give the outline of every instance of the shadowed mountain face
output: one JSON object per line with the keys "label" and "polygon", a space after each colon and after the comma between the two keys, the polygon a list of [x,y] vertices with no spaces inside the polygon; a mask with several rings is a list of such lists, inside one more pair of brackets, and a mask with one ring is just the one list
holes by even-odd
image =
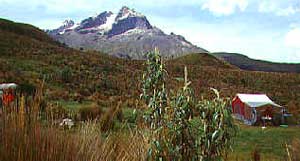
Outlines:
{"label": "shadowed mountain face", "polygon": [[127,7],[123,7],[117,14],[110,12],[104,12],[95,17],[90,17],[81,21],[80,23],[75,23],[71,20],[66,20],[59,28],[52,30],[47,30],[48,34],[55,39],[71,47],[86,50],[95,50],[104,52],[115,56],[136,59],[145,59],[145,53],[156,48],[158,48],[163,56],[169,58],[176,57],[190,53],[207,53],[207,51],[192,44],[179,35],[172,33],[170,35],[166,34],[161,30],[151,25],[145,16]]}
{"label": "shadowed mountain face", "polygon": [[239,54],[235,53],[228,53],[223,52],[219,53],[213,53],[213,55],[228,62],[229,63],[238,67],[241,69],[255,71],[277,72],[283,72],[300,73],[300,64],[279,63],[269,62],[268,61],[256,60],[250,58],[244,55]]}

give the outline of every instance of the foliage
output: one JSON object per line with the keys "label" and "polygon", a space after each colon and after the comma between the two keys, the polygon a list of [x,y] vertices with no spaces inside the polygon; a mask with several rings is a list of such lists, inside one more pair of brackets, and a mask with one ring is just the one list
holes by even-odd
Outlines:
{"label": "foliage", "polygon": [[[172,94],[171,98],[168,98],[168,94],[165,87],[165,73],[164,65],[157,49],[153,52],[148,53],[148,59],[146,63],[147,67],[143,76],[142,93],[141,97],[148,106],[149,110],[146,114],[146,121],[150,122],[151,142],[151,147],[149,150],[149,155],[150,159],[159,160],[213,160],[220,159],[227,155],[228,150],[232,144],[232,139],[235,135],[237,131],[237,128],[233,121],[230,110],[226,106],[226,101],[220,98],[218,92],[214,90],[218,97],[211,101],[206,100],[202,100],[195,104],[195,99],[191,88],[189,88],[190,83],[187,78],[187,68],[185,68],[185,75],[183,88]],[[193,126],[191,120],[198,118],[199,122],[198,126]],[[195,115],[193,111],[199,114],[199,116]]]}
{"label": "foliage", "polygon": [[[71,131],[65,129],[61,129],[55,125],[45,124],[33,117],[32,113],[24,115],[25,114],[15,112],[8,114],[7,113],[3,114],[0,119],[0,160],[3,161],[53,161],[79,161],[118,160],[145,160],[148,146],[144,136],[140,132],[136,131],[129,132],[123,131],[113,133],[109,133],[104,138],[98,125],[94,123],[87,123],[80,125],[75,129]],[[25,120],[21,121],[23,117]]]}
{"label": "foliage", "polygon": [[93,104],[90,106],[84,106],[80,107],[78,113],[81,121],[86,121],[90,120],[99,119],[103,113],[103,112],[102,108],[96,105],[97,104]]}
{"label": "foliage", "polygon": [[164,116],[167,99],[166,93],[165,82],[165,72],[163,64],[161,57],[158,52],[158,50],[155,50],[154,54],[147,54],[148,58],[146,63],[147,67],[146,71],[143,75],[142,86],[143,94],[142,92],[141,98],[145,100],[146,103],[151,110],[149,115],[145,117],[147,117],[147,121],[149,121],[151,129],[155,130],[159,128],[163,123],[163,119],[162,117]]}
{"label": "foliage", "polygon": [[[37,84],[36,79],[45,79],[45,85],[47,89],[46,96],[47,100],[52,101],[56,101],[62,99],[69,101],[76,100],[80,96],[83,101],[89,100],[90,101],[101,100],[105,101],[112,96],[120,96],[124,100],[138,97],[140,93],[138,84],[143,67],[142,65],[144,61],[121,59],[97,52],[83,52],[64,47],[55,43],[44,33],[37,31],[38,29],[21,24],[10,22],[4,22],[8,27],[0,26],[0,82],[15,82],[19,84],[27,83],[36,86]],[[300,88],[299,84],[300,78],[299,74],[289,73],[276,73],[258,72],[242,71],[223,62],[208,54],[190,54],[171,60],[166,61],[166,68],[170,77],[166,77],[166,89],[179,89],[182,85],[173,78],[182,77],[182,70],[185,65],[189,70],[189,80],[193,83],[189,86],[195,90],[195,98],[199,99],[203,96],[205,98],[212,98],[213,96],[206,88],[213,87],[220,90],[223,97],[232,97],[237,93],[266,93],[277,103],[284,106],[290,101],[294,101],[296,107],[300,107]],[[62,82],[60,70],[69,68],[72,74],[68,83],[63,81]],[[37,33],[35,34],[23,34],[7,28],[26,28],[26,33]]]}
{"label": "foliage", "polygon": [[[121,59],[97,52],[82,52],[64,47],[56,43],[42,31],[38,31],[32,26],[10,22],[5,22],[0,24],[0,82],[15,82],[24,87],[22,91],[34,95],[38,86],[38,79],[45,79],[45,102],[63,100],[67,102],[76,100],[94,102],[101,101],[104,107],[108,107],[100,121],[101,125],[85,123],[76,130],[65,131],[55,126],[48,126],[47,120],[38,121],[28,117],[33,110],[29,110],[26,116],[16,117],[1,117],[7,114],[1,115],[0,122],[0,160],[141,160],[146,160],[146,151],[150,146],[146,141],[149,137],[135,131],[127,133],[123,131],[106,134],[104,138],[100,131],[105,130],[110,131],[114,128],[115,114],[121,121],[120,108],[111,102],[118,102],[109,98],[119,96],[122,103],[130,99],[138,97],[140,93],[138,84],[141,73],[143,61]],[[174,60],[168,60],[165,67],[169,75],[164,74],[165,78],[165,90],[174,89],[179,89],[176,93],[170,93],[165,114],[171,117],[162,118],[168,122],[160,132],[163,141],[169,139],[172,146],[172,140],[180,141],[180,129],[178,136],[174,136],[175,132],[171,133],[167,125],[177,125],[172,123],[174,108],[170,105],[179,95],[190,96],[182,91],[182,82],[178,82],[182,74],[183,67],[187,66],[189,70],[189,80],[193,83],[188,87],[195,91],[192,95],[195,100],[212,98],[213,94],[206,89],[210,86],[221,90],[222,97],[233,97],[237,92],[254,93],[266,93],[281,105],[286,105],[291,112],[297,112],[300,106],[300,75],[289,73],[275,73],[242,71],[214,58],[208,54],[190,54],[185,57],[181,57]],[[284,160],[286,153],[285,148],[281,146],[287,143],[292,146],[292,139],[300,137],[299,128],[270,128],[266,129],[243,127],[235,141],[234,151],[228,160],[239,160],[235,158],[243,158],[240,160],[249,160],[250,154],[253,149],[254,143],[258,144],[262,160]],[[188,127],[192,129],[192,136],[198,136],[189,140],[199,138],[201,123],[197,109],[197,100],[194,105],[190,104],[193,117],[189,121]],[[49,114],[48,121],[52,119],[60,119],[69,115],[62,105],[47,103],[46,113]],[[67,69],[68,67],[73,75],[68,82],[62,82],[60,69]],[[30,109],[37,99],[23,97],[27,103],[23,108]],[[175,154],[181,155],[178,148],[172,151],[168,149],[164,155],[171,156]],[[70,105],[77,110],[82,104]],[[136,120],[135,114],[127,120]],[[168,147],[162,142],[162,149]],[[140,108],[132,105],[128,107]],[[294,154],[300,154],[295,150]],[[24,129],[18,128],[22,125]],[[39,105],[44,104],[40,101]],[[178,107],[182,106],[179,102]]]}
{"label": "foliage", "polygon": [[[47,117],[42,120],[40,113],[41,103],[43,100],[43,86],[39,86],[38,89],[34,95],[33,101],[29,104],[25,104],[25,96],[20,96],[18,103],[11,107],[14,110],[3,110],[0,119],[0,161],[16,161],[69,161],[80,160],[84,161],[113,160],[145,160],[146,156],[146,151],[148,147],[145,136],[137,130],[129,131],[124,131],[108,133],[105,138],[101,130],[103,127],[94,122],[93,123],[89,122],[82,124],[78,124],[77,128],[71,130],[63,129],[53,124],[51,124],[57,120],[51,120],[55,117]],[[50,107],[45,108],[51,110],[54,108],[55,113],[62,109],[59,105],[58,107],[52,104],[48,104],[54,107]],[[111,113],[113,115],[118,112],[114,110],[109,110],[105,113],[108,117]],[[105,121],[101,121],[101,125],[105,125]],[[54,111],[46,111],[46,113],[51,113]],[[114,109],[119,109],[118,107]]]}
{"label": "foliage", "polygon": [[60,72],[61,77],[60,75],[62,81],[66,83],[70,83],[71,82],[72,72],[70,68],[68,67],[66,67],[60,71],[61,73]]}
{"label": "foliage", "polygon": [[[192,82],[188,82],[187,77],[187,69],[185,66],[185,78],[184,87],[180,89],[177,93],[172,96],[170,100],[169,116],[167,116],[169,119],[167,124],[168,130],[168,134],[167,143],[169,151],[171,158],[178,160],[183,160],[187,158],[191,159],[195,159],[197,157],[196,152],[197,154],[197,148],[195,143],[196,135],[192,134],[193,127],[190,121],[193,117],[193,110],[195,106],[195,101],[193,97],[193,92],[189,85]],[[169,146],[169,142],[171,143]]]}
{"label": "foliage", "polygon": [[227,108],[227,104],[224,100],[219,97],[219,93],[213,88],[217,96],[213,101],[206,100],[202,100],[197,104],[196,108],[199,113],[199,117],[201,121],[201,123],[199,127],[200,133],[197,141],[198,145],[197,146],[201,149],[200,152],[201,157],[205,160],[218,160],[225,156],[227,156],[228,150],[233,143],[233,139],[237,132],[237,128],[231,115],[231,111]]}
{"label": "foliage", "polygon": [[161,158],[164,152],[161,146],[163,145],[164,139],[161,134],[163,129],[161,128],[165,126],[165,109],[167,104],[167,100],[165,84],[165,77],[164,79],[165,71],[163,65],[162,59],[157,50],[154,51],[154,53],[147,54],[148,58],[146,63],[148,67],[143,75],[142,88],[143,92],[140,97],[145,101],[148,106],[149,110],[145,117],[146,121],[150,124],[151,134],[153,137],[152,143],[154,148],[150,149],[149,153],[155,156],[155,160]]}

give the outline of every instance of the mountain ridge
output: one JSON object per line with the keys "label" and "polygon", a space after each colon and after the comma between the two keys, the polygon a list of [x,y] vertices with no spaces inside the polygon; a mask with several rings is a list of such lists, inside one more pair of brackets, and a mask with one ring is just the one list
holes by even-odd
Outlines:
{"label": "mountain ridge", "polygon": [[237,53],[217,52],[216,53],[212,53],[212,55],[216,56],[216,57],[225,61],[244,70],[256,71],[275,72],[285,72],[300,73],[300,63],[280,63],[262,60],[253,59],[248,57],[248,56]]}
{"label": "mountain ridge", "polygon": [[70,21],[69,25],[63,25],[56,29],[52,30],[47,30],[47,33],[56,40],[71,47],[79,49],[101,51],[115,56],[136,59],[144,59],[146,56],[138,53],[145,53],[154,49],[157,48],[161,51],[162,57],[171,58],[191,53],[208,53],[208,51],[197,46],[186,40],[183,36],[172,33],[169,35],[164,33],[163,31],[156,27],[151,25],[146,16],[136,11],[125,6],[123,6],[117,14],[110,11],[105,11],[94,17],[89,17],[83,20],[79,23],[75,23]]}

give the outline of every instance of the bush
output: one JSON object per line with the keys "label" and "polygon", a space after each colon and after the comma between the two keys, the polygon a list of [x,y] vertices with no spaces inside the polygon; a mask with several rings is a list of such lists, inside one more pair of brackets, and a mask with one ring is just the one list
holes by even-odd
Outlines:
{"label": "bush", "polygon": [[129,108],[125,108],[122,110],[123,114],[124,120],[129,123],[136,124],[137,120],[137,118],[139,111],[135,109]]}
{"label": "bush", "polygon": [[[230,109],[226,107],[226,101],[220,98],[217,90],[213,89],[216,95],[216,98],[212,100],[207,100],[203,99],[196,102],[194,95],[193,90],[189,87],[190,83],[187,78],[187,69],[184,70],[185,76],[183,87],[178,90],[170,94],[167,91],[165,85],[166,73],[163,62],[157,50],[154,52],[148,54],[148,59],[146,63],[147,67],[143,75],[142,92],[141,97],[147,105],[148,109],[145,115],[146,122],[148,123],[150,130],[150,140],[151,146],[148,154],[150,160],[219,160],[227,156],[228,151],[233,143],[232,138],[236,135],[237,129],[236,125],[234,124]],[[198,116],[194,115],[194,112],[200,115]],[[198,123],[198,127],[194,125]]]}
{"label": "bush", "polygon": [[68,83],[71,82],[72,76],[72,71],[70,67],[65,67],[60,71],[60,75],[61,79],[64,83]]}
{"label": "bush", "polygon": [[121,113],[122,113],[120,106],[121,102],[117,102],[119,103],[116,105],[114,105],[110,107],[109,108],[104,114],[100,121],[101,130],[105,132],[109,131],[109,130],[113,129],[116,122],[115,123],[115,118]]}
{"label": "bush", "polygon": [[68,115],[68,111],[66,109],[59,105],[54,103],[50,103],[52,104],[48,104],[46,108],[46,112],[47,118],[51,120],[55,120],[67,117]]}
{"label": "bush", "polygon": [[80,107],[78,112],[80,120],[82,121],[86,121],[91,120],[100,119],[101,115],[102,117],[103,112],[102,108],[94,104],[90,106],[84,106]]}

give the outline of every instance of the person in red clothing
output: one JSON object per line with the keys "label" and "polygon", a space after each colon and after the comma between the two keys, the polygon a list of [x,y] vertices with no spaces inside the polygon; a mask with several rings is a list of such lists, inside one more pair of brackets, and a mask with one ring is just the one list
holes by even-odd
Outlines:
{"label": "person in red clothing", "polygon": [[6,110],[11,110],[11,106],[12,107],[15,105],[13,104],[15,100],[15,90],[17,86],[17,84],[13,83],[0,83],[0,115],[1,115],[5,107],[6,108],[8,109]]}
{"label": "person in red clothing", "polygon": [[3,105],[7,106],[8,105],[12,102],[14,101],[14,97],[13,90],[11,89],[7,89],[9,90],[4,90],[4,92],[2,96],[2,99]]}

